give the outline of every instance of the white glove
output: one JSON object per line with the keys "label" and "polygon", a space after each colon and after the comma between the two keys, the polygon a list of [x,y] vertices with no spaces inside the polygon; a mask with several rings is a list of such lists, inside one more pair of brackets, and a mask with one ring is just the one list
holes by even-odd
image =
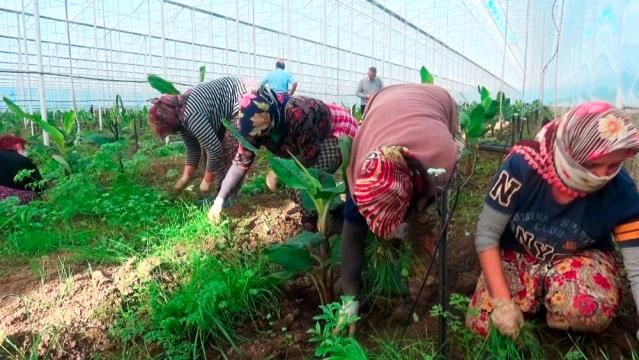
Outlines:
{"label": "white glove", "polygon": [[210,190],[211,183],[208,182],[204,179],[203,179],[199,186],[200,192],[206,193],[207,192]]}
{"label": "white glove", "polygon": [[[333,335],[338,335],[340,331],[340,327],[343,326],[345,316],[346,317],[350,317],[358,315],[359,307],[359,301],[352,301],[345,305],[340,311],[339,314],[338,324],[334,327],[332,331]],[[356,323],[351,323],[353,324],[349,324],[348,335],[352,337],[356,330]]]}
{"label": "white glove", "polygon": [[213,204],[209,210],[208,213],[208,220],[213,224],[217,224],[220,222],[221,214],[223,209],[224,203],[224,199],[219,197],[216,197]]}
{"label": "white glove", "polygon": [[271,170],[270,170],[267,175],[266,180],[266,184],[269,190],[273,191],[274,193],[277,189],[278,181],[277,175]]}
{"label": "white glove", "polygon": [[389,238],[395,238],[403,240],[405,239],[408,232],[408,224],[406,223],[400,223],[402,224],[398,225]]}
{"label": "white glove", "polygon": [[524,323],[523,314],[517,306],[512,300],[501,299],[493,300],[494,309],[491,315],[491,321],[493,325],[500,333],[513,339],[518,337],[520,328],[522,327]]}
{"label": "white glove", "polygon": [[181,190],[189,181],[190,179],[191,178],[187,176],[183,176],[175,183],[174,188],[177,191]]}

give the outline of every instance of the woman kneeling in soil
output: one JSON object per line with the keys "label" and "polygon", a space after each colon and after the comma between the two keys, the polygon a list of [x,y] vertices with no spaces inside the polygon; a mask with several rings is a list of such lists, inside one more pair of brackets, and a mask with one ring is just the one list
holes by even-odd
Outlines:
{"label": "woman kneeling in soil", "polygon": [[214,182],[216,191],[230,166],[237,147],[237,142],[225,129],[222,123],[222,118],[233,119],[238,113],[237,102],[246,91],[245,86],[239,78],[227,76],[206,83],[200,84],[181,95],[165,95],[152,100],[152,105],[149,111],[149,122],[158,136],[164,138],[172,133],[180,133],[187,150],[183,174],[174,186],[176,190],[182,189],[195,174],[203,150],[206,157],[206,166],[203,180],[200,185],[200,191],[208,192]]}
{"label": "woman kneeling in soil", "polygon": [[[338,136],[354,136],[357,129],[357,121],[345,111],[339,112],[334,104],[326,104],[319,100],[300,96],[292,97],[276,93],[267,88],[262,88],[256,92],[245,94],[240,103],[239,126],[240,134],[256,147],[263,145],[276,155],[287,158],[293,155],[306,167],[315,167],[332,174],[341,166],[341,155],[338,143]],[[254,153],[240,145],[232,166],[224,179],[219,193],[209,212],[209,219],[213,222],[219,221],[225,199],[237,190],[255,157]],[[302,224],[308,230],[316,230],[317,215],[302,209]],[[300,194],[296,191],[293,195],[296,204],[301,205]]]}
{"label": "woman kneeling in soil", "polygon": [[[341,255],[342,285],[345,295],[359,296],[362,282],[361,275],[364,252],[364,242],[369,228],[378,237],[382,239],[401,237],[409,222],[409,227],[416,226],[426,212],[427,205],[431,203],[436,190],[433,178],[426,174],[428,168],[443,168],[447,172],[441,180],[445,184],[453,173],[457,158],[457,147],[454,136],[458,128],[458,112],[454,101],[448,92],[440,87],[431,85],[407,84],[386,87],[375,94],[368,102],[365,116],[366,120],[361,126],[354,140],[347,175],[349,190],[344,208],[344,217]],[[431,251],[434,247],[433,237],[429,237],[426,244],[419,244]],[[348,312],[358,313],[358,301]]]}
{"label": "woman kneeling in soil", "polygon": [[[8,135],[0,136],[0,200],[15,196],[19,198],[21,202],[25,203],[35,199],[36,193],[40,188],[33,183],[43,180],[36,166],[26,155],[25,145],[26,141],[19,137]],[[16,180],[16,175],[25,170],[30,173],[20,180]]]}
{"label": "woman kneeling in soil", "polygon": [[639,151],[639,135],[636,128],[621,111],[604,102],[589,102],[576,107],[561,118],[547,124],[538,136],[539,141],[525,140],[514,146],[493,182],[479,219],[476,237],[476,246],[483,272],[480,278],[466,318],[466,323],[475,332],[486,337],[490,323],[504,335],[516,338],[524,321],[522,314],[531,315],[537,312],[542,304],[546,309],[546,321],[551,328],[588,332],[603,332],[611,322],[620,304],[622,283],[617,262],[613,256],[614,240],[620,248],[631,284],[635,303],[639,304],[639,198],[634,181],[622,167],[622,162]]}

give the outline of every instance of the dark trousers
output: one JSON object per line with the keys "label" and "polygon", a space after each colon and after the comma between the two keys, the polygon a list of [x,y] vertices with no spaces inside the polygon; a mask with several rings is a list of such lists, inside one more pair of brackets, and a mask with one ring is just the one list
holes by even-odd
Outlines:
{"label": "dark trousers", "polygon": [[363,266],[364,254],[364,245],[368,229],[367,222],[359,212],[347,189],[346,196],[346,200],[343,210],[344,219],[341,246],[341,275],[343,291],[345,295],[349,295],[356,296],[360,295],[362,284],[362,279],[361,275]]}

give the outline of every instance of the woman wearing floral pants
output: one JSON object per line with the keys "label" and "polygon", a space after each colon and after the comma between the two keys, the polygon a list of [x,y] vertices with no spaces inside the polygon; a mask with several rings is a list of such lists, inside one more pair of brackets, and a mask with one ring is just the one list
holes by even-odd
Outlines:
{"label": "woman wearing floral pants", "polygon": [[622,285],[617,261],[611,253],[616,243],[620,248],[636,304],[639,303],[639,196],[634,182],[622,166],[622,162],[639,151],[639,135],[634,125],[617,109],[604,102],[591,102],[577,106],[561,118],[546,125],[537,137],[538,141],[524,141],[514,146],[499,172],[494,178],[478,223],[476,245],[483,271],[470,304],[465,323],[475,332],[486,337],[490,324],[504,335],[516,338],[526,315],[533,315],[544,305],[547,323],[551,328],[588,332],[600,332],[606,329],[614,317],[621,301]]}

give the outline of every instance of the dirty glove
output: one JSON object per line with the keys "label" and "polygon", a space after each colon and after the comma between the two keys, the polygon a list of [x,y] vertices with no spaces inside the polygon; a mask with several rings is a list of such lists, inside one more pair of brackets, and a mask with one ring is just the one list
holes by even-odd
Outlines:
{"label": "dirty glove", "polygon": [[500,333],[513,339],[518,337],[520,328],[523,326],[524,321],[522,312],[512,300],[500,299],[494,299],[493,302],[494,308],[490,318],[493,325]]}
{"label": "dirty glove", "polygon": [[196,171],[196,167],[195,167],[191,165],[186,165],[184,168],[183,173],[181,177],[176,183],[173,188],[177,191],[181,190],[189,181],[192,178]]}
{"label": "dirty glove", "polygon": [[216,198],[213,204],[209,210],[208,213],[208,220],[213,224],[217,224],[220,222],[222,210],[223,210],[225,200],[223,198],[217,197]]}
{"label": "dirty glove", "polygon": [[213,183],[214,177],[213,173],[212,173],[207,170],[204,174],[204,177],[199,187],[200,191],[204,193],[209,191],[212,183]]}
{"label": "dirty glove", "polygon": [[[349,302],[340,310],[338,315],[339,317],[337,325],[333,328],[332,333],[334,335],[338,335],[343,327],[345,322],[345,318],[351,318],[358,315],[359,305],[358,301],[353,300]],[[348,335],[352,337],[356,330],[356,323],[354,322],[349,324],[348,331]]]}
{"label": "dirty glove", "polygon": [[273,191],[274,193],[277,189],[278,181],[277,175],[271,170],[270,170],[267,175],[266,180],[266,184],[269,190]]}

